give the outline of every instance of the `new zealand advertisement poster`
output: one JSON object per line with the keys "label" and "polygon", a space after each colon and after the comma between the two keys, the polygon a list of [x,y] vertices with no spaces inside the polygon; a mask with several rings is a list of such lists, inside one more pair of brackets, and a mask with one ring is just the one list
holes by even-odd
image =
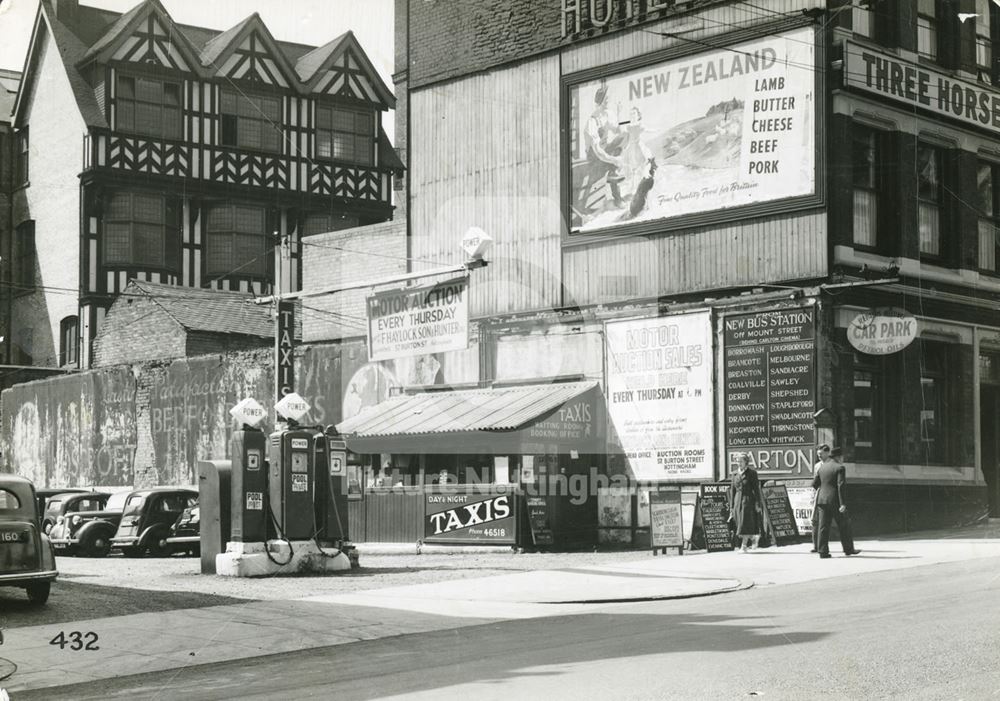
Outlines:
{"label": "new zealand advertisement poster", "polygon": [[574,85],[570,90],[571,175],[570,218],[571,232],[586,232],[809,195],[815,192],[815,92],[814,37],[812,29],[803,29],[681,59],[668,61]]}

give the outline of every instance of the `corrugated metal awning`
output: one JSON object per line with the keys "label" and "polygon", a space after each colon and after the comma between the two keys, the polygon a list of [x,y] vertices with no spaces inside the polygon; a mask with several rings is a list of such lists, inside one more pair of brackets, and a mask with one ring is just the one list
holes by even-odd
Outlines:
{"label": "corrugated metal awning", "polygon": [[433,392],[393,397],[363,411],[355,417],[345,420],[336,426],[341,434],[360,438],[480,431],[511,431],[519,429],[546,415],[567,402],[597,387],[597,381]]}

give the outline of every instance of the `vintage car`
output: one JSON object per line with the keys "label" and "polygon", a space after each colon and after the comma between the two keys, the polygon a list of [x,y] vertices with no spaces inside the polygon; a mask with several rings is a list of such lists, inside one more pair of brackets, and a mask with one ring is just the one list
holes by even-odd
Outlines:
{"label": "vintage car", "polygon": [[192,488],[158,487],[131,492],[126,500],[121,519],[116,533],[112,540],[112,548],[121,550],[126,556],[135,557],[147,554],[157,557],[170,554],[171,548],[166,542],[171,527],[184,510],[197,504],[198,492]]}
{"label": "vintage car", "polygon": [[60,493],[48,498],[45,509],[42,513],[41,525],[44,533],[48,535],[60,516],[67,516],[76,512],[88,512],[99,511],[105,508],[109,494],[102,492],[75,492]]}
{"label": "vintage car", "polygon": [[108,496],[101,510],[79,511],[59,516],[49,534],[53,546],[57,552],[69,554],[78,554],[90,557],[105,557],[111,550],[111,539],[116,533],[126,499],[132,492],[118,492]]}
{"label": "vintage car", "polygon": [[48,500],[52,497],[60,494],[69,493],[76,493],[90,491],[82,488],[44,488],[36,490],[36,495],[37,509],[39,514],[43,514],[46,510]]}
{"label": "vintage car", "polygon": [[54,553],[47,537],[41,531],[35,491],[31,482],[24,478],[8,474],[0,474],[0,586],[24,587],[31,602],[44,605],[49,596],[51,583],[58,576]]}
{"label": "vintage car", "polygon": [[200,509],[197,504],[184,510],[171,527],[168,536],[165,541],[165,549],[174,552],[184,551],[192,555],[200,554]]}

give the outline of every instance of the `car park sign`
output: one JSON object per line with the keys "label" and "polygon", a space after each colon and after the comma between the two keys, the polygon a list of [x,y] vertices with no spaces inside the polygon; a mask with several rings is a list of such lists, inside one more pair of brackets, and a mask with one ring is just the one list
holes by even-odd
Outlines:
{"label": "car park sign", "polygon": [[267,411],[255,399],[247,397],[243,399],[230,410],[231,416],[240,423],[255,427],[259,425],[267,416]]}
{"label": "car park sign", "polygon": [[293,421],[297,421],[309,411],[311,407],[301,396],[294,392],[284,396],[275,406],[277,413],[282,416]]}

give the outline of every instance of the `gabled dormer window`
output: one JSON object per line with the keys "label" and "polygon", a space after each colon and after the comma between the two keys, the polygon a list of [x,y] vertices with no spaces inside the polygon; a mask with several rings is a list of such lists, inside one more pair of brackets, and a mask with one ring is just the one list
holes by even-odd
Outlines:
{"label": "gabled dormer window", "polygon": [[167,139],[180,139],[182,135],[181,100],[181,86],[179,82],[136,76],[120,75],[117,80],[116,105],[116,118],[117,130]]}
{"label": "gabled dormer window", "polygon": [[221,119],[220,140],[222,145],[259,151],[280,152],[282,139],[281,98],[274,96],[250,94],[224,86],[221,91]]}
{"label": "gabled dormer window", "polygon": [[364,111],[327,105],[318,105],[316,120],[316,157],[370,165],[374,162],[374,119],[372,113]]}

